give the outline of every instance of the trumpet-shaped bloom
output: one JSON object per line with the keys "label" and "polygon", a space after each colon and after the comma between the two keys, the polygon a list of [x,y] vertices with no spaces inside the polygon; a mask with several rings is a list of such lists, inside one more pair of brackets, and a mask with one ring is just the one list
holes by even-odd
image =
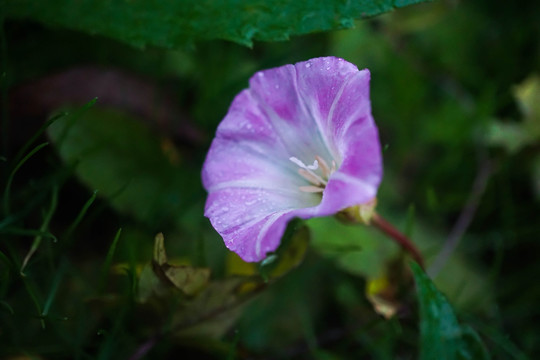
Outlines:
{"label": "trumpet-shaped bloom", "polygon": [[370,72],[366,69],[359,71],[356,66],[340,58],[326,57],[258,72],[250,80],[249,87],[238,94],[232,103],[227,114],[220,124],[205,161],[202,173],[203,185],[209,193],[204,214],[223,238],[226,246],[246,261],[259,261],[278,247],[288,221],[295,217],[304,219],[334,214],[346,208],[367,203],[374,199],[382,176],[382,160],[378,132],[372,117],[369,95]]}

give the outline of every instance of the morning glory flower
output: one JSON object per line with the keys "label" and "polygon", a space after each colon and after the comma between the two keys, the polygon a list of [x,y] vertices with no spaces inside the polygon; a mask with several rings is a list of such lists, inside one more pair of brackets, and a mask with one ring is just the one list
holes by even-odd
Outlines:
{"label": "morning glory flower", "polygon": [[226,246],[248,262],[260,261],[277,249],[288,222],[295,217],[304,219],[335,214],[345,209],[359,205],[373,203],[382,177],[382,158],[377,128],[372,117],[369,93],[370,72],[366,69],[360,70],[354,65],[340,58],[325,57],[258,72],[249,80],[249,88],[242,91],[235,97],[226,116],[219,125],[203,166],[202,175],[203,184],[208,193],[204,214],[224,240]]}

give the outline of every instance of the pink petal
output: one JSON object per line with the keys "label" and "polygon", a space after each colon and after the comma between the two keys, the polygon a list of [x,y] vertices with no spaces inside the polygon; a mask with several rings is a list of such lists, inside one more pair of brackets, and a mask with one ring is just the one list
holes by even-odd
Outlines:
{"label": "pink petal", "polygon": [[285,192],[279,193],[274,190],[246,188],[226,188],[210,192],[206,205],[205,214],[210,220],[213,226],[223,238],[226,246],[246,261],[259,261],[265,258],[267,253],[277,249],[288,221],[294,217],[308,218],[313,216],[310,208],[304,209],[298,206],[305,205],[305,201],[295,204],[290,200],[295,198],[295,194],[289,194]]}
{"label": "pink petal", "polygon": [[[360,71],[352,64],[334,57],[326,57],[259,72],[250,79],[250,88],[241,92],[235,99],[227,115],[218,128],[203,168],[203,183],[209,194],[206,205],[205,214],[224,239],[226,246],[237,253],[246,261],[260,261],[270,252],[277,249],[288,221],[294,217],[306,218],[333,214],[347,207],[364,203],[374,198],[382,176],[382,162],[377,130],[372,118],[369,96],[369,70]],[[314,161],[315,156],[320,156],[329,161],[334,160],[340,168],[330,176],[321,200],[320,195],[299,191],[300,186],[309,185],[297,173],[299,167],[288,159],[294,157],[307,164]]]}

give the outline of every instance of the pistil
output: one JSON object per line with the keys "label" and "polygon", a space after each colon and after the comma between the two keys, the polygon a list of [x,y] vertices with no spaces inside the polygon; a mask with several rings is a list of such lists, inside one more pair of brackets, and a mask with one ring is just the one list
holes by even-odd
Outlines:
{"label": "pistil", "polygon": [[[335,161],[332,161],[332,167],[329,167],[326,161],[320,156],[316,155],[314,161],[312,165],[305,165],[302,161],[295,157],[290,157],[289,160],[299,166],[298,173],[312,185],[306,186],[300,186],[299,189],[304,192],[317,193],[323,192],[326,185],[330,176],[336,169],[336,165]],[[322,176],[318,175],[315,171],[320,169]]]}

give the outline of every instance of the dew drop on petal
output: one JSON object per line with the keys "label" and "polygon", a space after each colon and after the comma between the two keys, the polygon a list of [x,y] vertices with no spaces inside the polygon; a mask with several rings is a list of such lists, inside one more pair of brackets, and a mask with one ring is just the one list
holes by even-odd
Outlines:
{"label": "dew drop on petal", "polygon": [[309,62],[308,61],[305,65],[306,68],[310,68],[311,67],[311,63]]}

